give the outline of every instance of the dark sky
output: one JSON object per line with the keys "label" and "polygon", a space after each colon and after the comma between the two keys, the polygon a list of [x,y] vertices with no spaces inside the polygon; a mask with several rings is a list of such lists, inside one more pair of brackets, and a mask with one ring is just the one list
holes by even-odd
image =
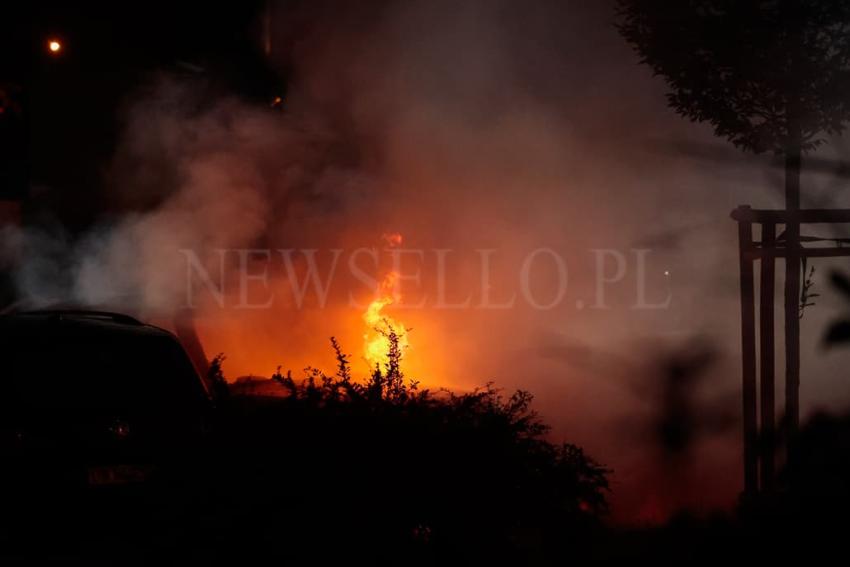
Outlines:
{"label": "dark sky", "polygon": [[[31,2],[22,7],[5,7],[2,22],[2,79],[19,87],[16,96],[24,110],[29,149],[27,172],[32,189],[30,205],[34,212],[59,211],[62,223],[76,231],[87,226],[106,208],[103,168],[112,156],[121,127],[120,110],[155,74],[168,71],[189,74],[201,73],[219,88],[251,98],[264,100],[280,87],[282,81],[270,70],[259,49],[259,13],[262,2],[217,3],[195,2],[101,3],[83,10],[67,2]],[[51,56],[46,45],[52,38],[62,42],[62,51]]]}

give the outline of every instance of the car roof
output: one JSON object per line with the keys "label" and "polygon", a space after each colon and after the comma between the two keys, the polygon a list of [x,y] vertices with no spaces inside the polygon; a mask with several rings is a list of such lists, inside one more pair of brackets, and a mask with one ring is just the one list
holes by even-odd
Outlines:
{"label": "car roof", "polygon": [[46,309],[44,310],[22,311],[0,316],[0,333],[7,332],[26,334],[47,331],[65,330],[84,333],[88,332],[125,335],[141,335],[166,337],[177,340],[173,334],[163,329],[143,323],[131,316],[125,314],[106,311],[67,309]]}

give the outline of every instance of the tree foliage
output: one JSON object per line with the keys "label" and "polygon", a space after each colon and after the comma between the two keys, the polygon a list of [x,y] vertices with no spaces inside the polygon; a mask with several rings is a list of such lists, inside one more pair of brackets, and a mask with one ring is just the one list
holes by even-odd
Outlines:
{"label": "tree foliage", "polygon": [[795,143],[803,151],[812,150],[822,143],[822,134],[840,134],[850,113],[850,3],[840,0],[676,0],[619,0],[619,31],[657,75],[663,76],[669,87],[668,102],[679,114],[692,120],[711,124],[718,136],[725,138],[741,149],[758,153],[769,151],[782,153]]}

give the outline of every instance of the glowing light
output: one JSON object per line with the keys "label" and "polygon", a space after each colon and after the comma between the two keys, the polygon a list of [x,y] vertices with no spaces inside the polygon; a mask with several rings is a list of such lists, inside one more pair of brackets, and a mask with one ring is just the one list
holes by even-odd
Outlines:
{"label": "glowing light", "polygon": [[54,54],[58,54],[62,50],[63,46],[61,42],[57,39],[52,39],[48,41],[47,46],[49,51]]}
{"label": "glowing light", "polygon": [[386,243],[391,248],[399,246],[403,243],[403,236],[399,233],[383,233],[382,238]]}
{"label": "glowing light", "polygon": [[394,332],[398,339],[400,349],[406,349],[409,345],[407,330],[404,326],[382,312],[384,308],[401,300],[396,288],[399,273],[389,272],[384,278],[380,285],[377,298],[369,305],[363,315],[363,319],[367,327],[364,337],[364,357],[371,368],[379,367],[383,369],[388,362],[390,345],[389,334]]}
{"label": "glowing light", "polygon": [[[389,335],[394,333],[398,340],[398,346],[403,350],[407,348],[409,344],[406,328],[382,312],[384,308],[401,300],[397,287],[397,282],[400,275],[393,271],[386,275],[380,285],[376,299],[369,305],[362,318],[368,327],[364,336],[364,356],[369,366],[373,369],[377,366],[382,369],[388,364],[390,344]],[[404,240],[400,233],[383,233],[382,238],[390,248],[400,246]]]}
{"label": "glowing light", "polygon": [[670,276],[670,271],[668,270],[666,270],[663,272],[664,276]]}

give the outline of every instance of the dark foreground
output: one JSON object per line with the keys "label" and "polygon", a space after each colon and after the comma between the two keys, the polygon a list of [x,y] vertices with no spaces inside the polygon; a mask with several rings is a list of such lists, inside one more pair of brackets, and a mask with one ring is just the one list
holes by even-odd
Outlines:
{"label": "dark foreground", "polygon": [[173,456],[168,473],[139,483],[97,486],[74,493],[52,491],[46,477],[28,479],[21,490],[7,486],[3,518],[3,564],[194,565],[324,564],[355,561],[394,565],[492,564],[535,565],[651,563],[658,564],[718,564],[740,559],[763,562],[796,558],[807,563],[824,553],[842,553],[848,525],[846,514],[848,499],[847,421],[823,418],[810,425],[806,433],[821,445],[809,444],[808,467],[800,467],[803,487],[794,495],[744,506],[735,514],[697,520],[683,515],[662,527],[633,530],[613,529],[604,524],[605,472],[575,448],[538,444],[533,417],[519,397],[500,402],[492,390],[427,407],[411,402],[332,401],[324,396],[331,390],[302,388],[287,398],[229,398],[221,407],[215,433],[196,452]]}
{"label": "dark foreground", "polygon": [[681,514],[664,526],[627,530],[607,526],[608,471],[573,445],[551,443],[546,428],[530,408],[531,396],[521,391],[507,397],[491,387],[463,394],[422,390],[402,375],[399,343],[391,332],[388,364],[363,381],[353,381],[347,358],[333,340],[338,366],[334,376],[310,369],[301,381],[278,372],[266,386],[268,397],[242,395],[225,382],[218,357],[203,386],[174,336],[121,315],[68,311],[25,314],[4,320],[0,441],[0,558],[4,564],[164,565],[314,565],[357,562],[372,565],[496,565],[716,564],[742,560],[762,563],[795,559],[809,563],[822,553],[842,557],[850,507],[850,418],[817,417],[803,431],[797,468],[783,473],[781,493],[745,502],[735,512],[697,520]]}

